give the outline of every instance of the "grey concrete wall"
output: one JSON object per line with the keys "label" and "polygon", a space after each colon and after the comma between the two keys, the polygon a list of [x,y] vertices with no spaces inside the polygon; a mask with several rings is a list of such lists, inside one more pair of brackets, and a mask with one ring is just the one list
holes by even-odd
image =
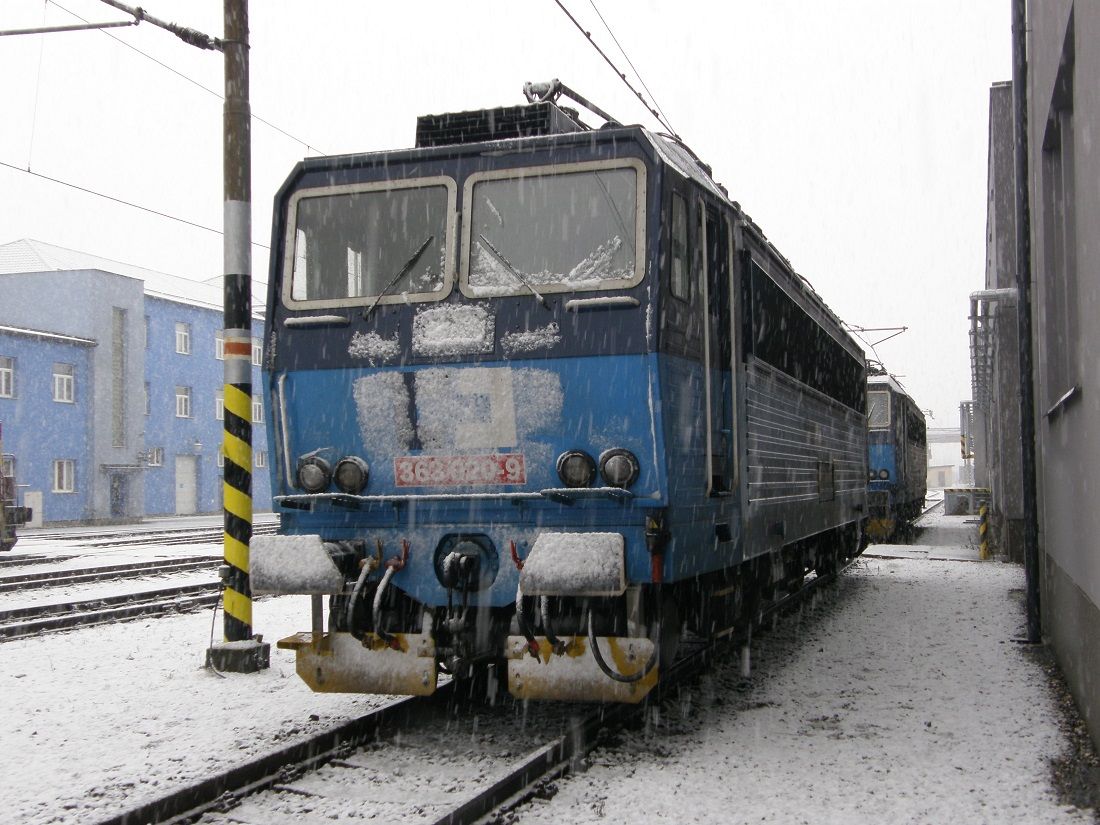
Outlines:
{"label": "grey concrete wall", "polygon": [[[1043,617],[1044,633],[1052,645],[1096,741],[1100,741],[1100,554],[1096,545],[1100,534],[1100,508],[1094,503],[1100,481],[1100,362],[1094,355],[1100,348],[1100,331],[1092,320],[1100,316],[1100,205],[1100,146],[1093,136],[1100,135],[1100,69],[1100,3],[1065,0],[1038,0],[1029,3],[1029,176],[1035,321],[1036,422],[1039,470]],[[1069,204],[1075,217],[1075,229],[1067,245],[1069,268],[1077,272],[1067,293],[1067,265],[1048,252],[1059,239],[1051,229],[1059,225],[1059,216],[1051,207],[1048,184],[1050,175],[1043,148],[1057,109],[1072,105],[1073,128],[1074,192]],[[1054,415],[1047,415],[1051,402],[1075,382],[1082,389],[1076,400]],[[1059,335],[1066,329],[1065,305],[1077,315],[1076,334],[1069,336],[1068,346],[1058,347]],[[1065,49],[1070,19],[1073,25],[1069,51]],[[1072,77],[1072,95],[1065,95],[1067,75]]]}

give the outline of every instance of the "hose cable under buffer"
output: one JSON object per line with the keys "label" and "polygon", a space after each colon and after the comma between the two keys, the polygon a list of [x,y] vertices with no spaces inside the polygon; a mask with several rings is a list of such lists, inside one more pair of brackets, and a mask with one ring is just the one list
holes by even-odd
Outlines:
{"label": "hose cable under buffer", "polygon": [[555,654],[560,655],[564,654],[567,645],[555,635],[550,621],[549,600],[549,596],[543,595],[539,597],[539,608],[543,631],[548,643],[550,644]]}
{"label": "hose cable under buffer", "polygon": [[382,603],[385,592],[394,574],[403,569],[407,560],[409,552],[409,544],[407,540],[402,540],[402,555],[387,560],[385,573],[375,593],[373,604],[372,616],[375,633],[390,647],[395,647],[398,643],[395,636],[384,631],[381,625]]}
{"label": "hose cable under buffer", "polygon": [[644,667],[639,671],[629,675],[625,675],[615,670],[606,662],[599,648],[594,626],[593,616],[594,612],[590,608],[588,612],[587,630],[588,638],[594,659],[602,672],[611,679],[621,683],[636,683],[648,676],[657,664],[659,657],[659,634],[660,622],[656,622],[657,632],[657,639],[653,641],[653,652]]}
{"label": "hose cable under buffer", "polygon": [[382,558],[382,543],[380,539],[376,541],[376,556],[364,558],[360,563],[361,570],[353,589],[346,611],[346,622],[349,630],[355,638],[362,640],[362,634],[355,634],[354,613],[355,606],[370,574],[381,566]]}

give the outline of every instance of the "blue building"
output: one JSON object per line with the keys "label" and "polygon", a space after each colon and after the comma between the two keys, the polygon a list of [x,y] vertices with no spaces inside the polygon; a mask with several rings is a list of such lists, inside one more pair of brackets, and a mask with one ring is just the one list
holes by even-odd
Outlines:
{"label": "blue building", "polygon": [[[0,422],[3,426],[4,452],[11,455],[24,504],[34,509],[35,524],[135,520],[143,516],[219,512],[222,505],[222,303],[221,276],[200,283],[31,240],[0,244]],[[271,508],[259,364],[263,355],[259,337],[253,338],[254,509]],[[262,330],[262,317],[254,316],[253,329]]]}

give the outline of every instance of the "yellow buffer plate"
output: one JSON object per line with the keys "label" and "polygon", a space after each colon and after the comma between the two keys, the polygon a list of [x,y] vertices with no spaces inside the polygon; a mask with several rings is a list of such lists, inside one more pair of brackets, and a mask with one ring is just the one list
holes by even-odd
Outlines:
{"label": "yellow buffer plate", "polygon": [[394,634],[399,648],[393,649],[374,633],[368,633],[361,642],[348,633],[324,633],[316,640],[311,632],[302,632],[278,641],[277,648],[296,650],[296,669],[299,676],[316,692],[369,693],[401,695],[431,695],[437,688],[437,672],[434,643],[429,632],[418,634]]}
{"label": "yellow buffer plate", "polygon": [[[590,651],[587,636],[566,637],[565,653],[558,655],[554,654],[548,642],[541,638],[539,661],[529,654],[525,637],[509,635],[505,647],[508,664],[508,683],[510,694],[521,699],[544,699],[560,701],[585,701],[639,703],[658,682],[658,666],[637,682],[625,683],[613,680],[601,670]],[[644,669],[653,652],[653,643],[647,638],[597,636],[604,662],[620,674],[631,675]]]}
{"label": "yellow buffer plate", "polygon": [[873,518],[868,521],[866,528],[866,534],[873,539],[884,539],[890,537],[895,531],[896,527],[896,523],[894,519],[881,519]]}

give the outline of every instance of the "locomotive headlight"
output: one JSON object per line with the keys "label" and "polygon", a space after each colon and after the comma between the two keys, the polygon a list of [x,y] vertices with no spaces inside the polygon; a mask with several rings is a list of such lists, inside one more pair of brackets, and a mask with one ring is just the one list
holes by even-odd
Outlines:
{"label": "locomotive headlight", "polygon": [[329,462],[317,456],[310,456],[299,461],[297,472],[298,486],[308,493],[319,493],[328,487],[332,477],[332,471]]}
{"label": "locomotive headlight", "polygon": [[639,473],[639,464],[635,456],[626,449],[612,449],[604,452],[600,457],[600,472],[606,483],[612,487],[625,488],[630,486],[637,480]]}
{"label": "locomotive headlight", "polygon": [[879,478],[884,480],[888,479],[890,475],[888,470],[884,468],[879,470],[878,475]]}
{"label": "locomotive headlight", "polygon": [[358,494],[366,487],[369,475],[369,468],[366,462],[355,456],[347,456],[338,461],[333,472],[334,482],[341,491],[351,494]]}
{"label": "locomotive headlight", "polygon": [[869,480],[874,480],[877,476],[877,472],[873,469],[869,469],[868,476]]}
{"label": "locomotive headlight", "polygon": [[596,471],[596,464],[591,456],[581,450],[571,450],[559,455],[556,467],[559,476],[565,486],[573,488],[586,487],[590,486],[595,479]]}

